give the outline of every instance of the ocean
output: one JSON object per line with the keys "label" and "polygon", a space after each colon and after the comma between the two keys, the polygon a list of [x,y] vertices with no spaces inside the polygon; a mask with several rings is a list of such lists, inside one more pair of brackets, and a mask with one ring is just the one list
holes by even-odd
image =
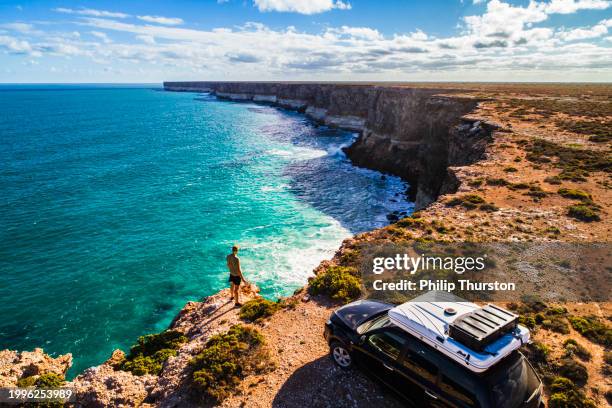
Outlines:
{"label": "ocean", "polygon": [[164,92],[159,85],[0,85],[0,349],[30,350],[38,346],[53,354],[73,353],[74,363],[70,376],[107,359],[116,347],[127,351],[140,335],[164,330],[187,301],[198,300],[228,286],[225,257],[233,244],[238,244],[245,277],[259,286],[264,296],[272,299],[286,295],[303,285],[321,260],[331,257],[345,237],[388,224],[386,216],[392,211],[412,211],[403,194],[407,187],[400,179],[352,166],[341,150],[357,136],[352,133],[316,125],[300,114],[260,104],[220,101],[208,94]]}

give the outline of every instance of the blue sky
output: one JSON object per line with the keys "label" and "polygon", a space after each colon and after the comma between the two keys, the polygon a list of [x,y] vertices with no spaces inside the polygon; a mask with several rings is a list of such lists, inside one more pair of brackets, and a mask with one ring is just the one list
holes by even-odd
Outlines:
{"label": "blue sky", "polygon": [[612,1],[608,0],[462,0],[413,1],[409,0],[187,0],[134,2],[128,1],[0,1],[0,82],[159,82],[165,80],[378,80],[439,81],[612,81]]}

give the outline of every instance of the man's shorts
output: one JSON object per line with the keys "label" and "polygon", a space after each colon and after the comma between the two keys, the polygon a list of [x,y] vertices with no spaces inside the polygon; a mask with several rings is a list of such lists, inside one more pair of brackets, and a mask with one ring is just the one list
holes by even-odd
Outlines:
{"label": "man's shorts", "polygon": [[241,277],[237,275],[232,275],[230,274],[229,278],[229,282],[230,282],[236,285],[240,285],[241,281]]}

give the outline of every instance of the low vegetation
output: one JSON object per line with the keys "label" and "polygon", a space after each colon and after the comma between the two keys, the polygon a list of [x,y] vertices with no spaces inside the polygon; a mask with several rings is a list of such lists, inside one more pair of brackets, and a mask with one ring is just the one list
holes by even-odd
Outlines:
{"label": "low vegetation", "polygon": [[282,308],[280,304],[263,298],[256,298],[245,303],[240,309],[239,315],[240,319],[244,320],[248,322],[256,322],[272,315]]}
{"label": "low vegetation", "polygon": [[548,195],[548,193],[543,190],[540,186],[536,185],[530,185],[528,191],[524,194],[531,197],[536,201],[540,200]]}
{"label": "low vegetation", "polygon": [[333,266],[315,276],[311,281],[309,287],[310,293],[314,295],[322,294],[326,295],[335,300],[347,302],[357,298],[361,295],[361,282],[357,275],[357,270],[351,267]]}
{"label": "low vegetation", "polygon": [[549,400],[549,408],[595,408],[596,404],[592,400],[588,399],[582,390],[571,380],[565,377],[555,377],[550,386],[551,394]]}
{"label": "low vegetation", "polygon": [[64,377],[59,375],[55,373],[46,373],[39,376],[30,376],[24,377],[19,379],[17,383],[17,387],[23,388],[32,387],[48,389],[59,388],[63,386],[66,382]]}
{"label": "low vegetation", "polygon": [[586,338],[595,343],[608,347],[612,346],[612,329],[603,322],[596,316],[588,316],[584,317],[570,316],[569,320],[573,328]]}
{"label": "low vegetation", "polygon": [[139,337],[137,342],[130,350],[130,352],[126,358],[117,364],[118,369],[131,372],[136,375],[143,375],[148,374],[159,375],[166,360],[170,357],[176,355],[181,345],[187,342],[187,338],[179,331],[168,330],[160,333],[147,335]]}
{"label": "low vegetation", "polygon": [[465,195],[454,197],[445,204],[450,207],[461,206],[469,210],[478,209],[482,211],[491,212],[499,210],[500,209],[491,203],[487,203],[482,197],[476,194],[465,194]]}
{"label": "low vegetation", "polygon": [[541,328],[563,334],[567,334],[570,332],[566,317],[567,317],[567,310],[562,307],[550,307],[544,303],[538,300],[528,300],[520,304],[512,303],[507,306],[519,314],[519,323],[531,329]]}
{"label": "low vegetation", "polygon": [[198,391],[204,400],[211,400],[218,403],[222,401],[234,392],[242,380],[247,376],[253,374],[259,374],[275,369],[268,351],[265,347],[264,337],[256,328],[240,325],[234,325],[227,332],[213,336],[206,343],[203,350],[189,362],[193,369],[192,380],[194,389]]}
{"label": "low vegetation", "polygon": [[588,204],[580,204],[569,206],[567,214],[568,216],[579,220],[585,222],[589,222],[600,221],[601,219],[598,213],[600,210],[598,206],[592,204]]}
{"label": "low vegetation", "polygon": [[558,191],[558,194],[565,198],[574,199],[588,202],[593,200],[592,199],[591,195],[581,190],[577,189],[560,188]]}
{"label": "low vegetation", "polygon": [[612,140],[612,121],[590,121],[573,120],[569,121],[557,121],[556,124],[561,129],[572,132],[585,135],[589,135],[589,140],[593,142],[600,143],[608,142]]}
{"label": "low vegetation", "polygon": [[530,142],[526,143],[525,148],[528,152],[526,156],[527,160],[537,164],[546,163],[550,163],[557,168],[561,169],[561,173],[557,177],[561,180],[567,180],[577,182],[584,182],[591,172],[600,171],[609,173],[612,172],[612,161],[609,154],[594,154],[589,150],[563,146],[541,139],[537,139]]}
{"label": "low vegetation", "polygon": [[555,367],[555,371],[561,376],[571,380],[575,384],[582,387],[587,383],[588,379],[588,375],[587,368],[582,364],[570,358],[565,358],[560,361]]}
{"label": "low vegetation", "polygon": [[587,348],[583,346],[573,339],[568,339],[564,341],[563,346],[565,350],[564,356],[570,358],[574,355],[583,361],[590,361],[592,357],[591,353],[589,352]]}

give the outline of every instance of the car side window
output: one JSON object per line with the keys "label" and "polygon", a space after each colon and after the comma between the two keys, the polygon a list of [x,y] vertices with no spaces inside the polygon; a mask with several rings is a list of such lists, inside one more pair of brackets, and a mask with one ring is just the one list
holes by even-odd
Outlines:
{"label": "car side window", "polygon": [[412,371],[419,376],[435,385],[438,372],[437,366],[426,359],[421,355],[413,350],[409,349],[403,361],[403,365],[407,368]]}
{"label": "car side window", "polygon": [[444,375],[441,375],[440,387],[442,391],[453,398],[466,404],[471,407],[478,407],[477,401],[475,395],[466,388],[455,381],[451,379]]}
{"label": "car side window", "polygon": [[376,349],[394,359],[398,359],[403,348],[406,342],[406,339],[399,335],[390,331],[386,331],[373,334],[368,337],[368,342]]}

